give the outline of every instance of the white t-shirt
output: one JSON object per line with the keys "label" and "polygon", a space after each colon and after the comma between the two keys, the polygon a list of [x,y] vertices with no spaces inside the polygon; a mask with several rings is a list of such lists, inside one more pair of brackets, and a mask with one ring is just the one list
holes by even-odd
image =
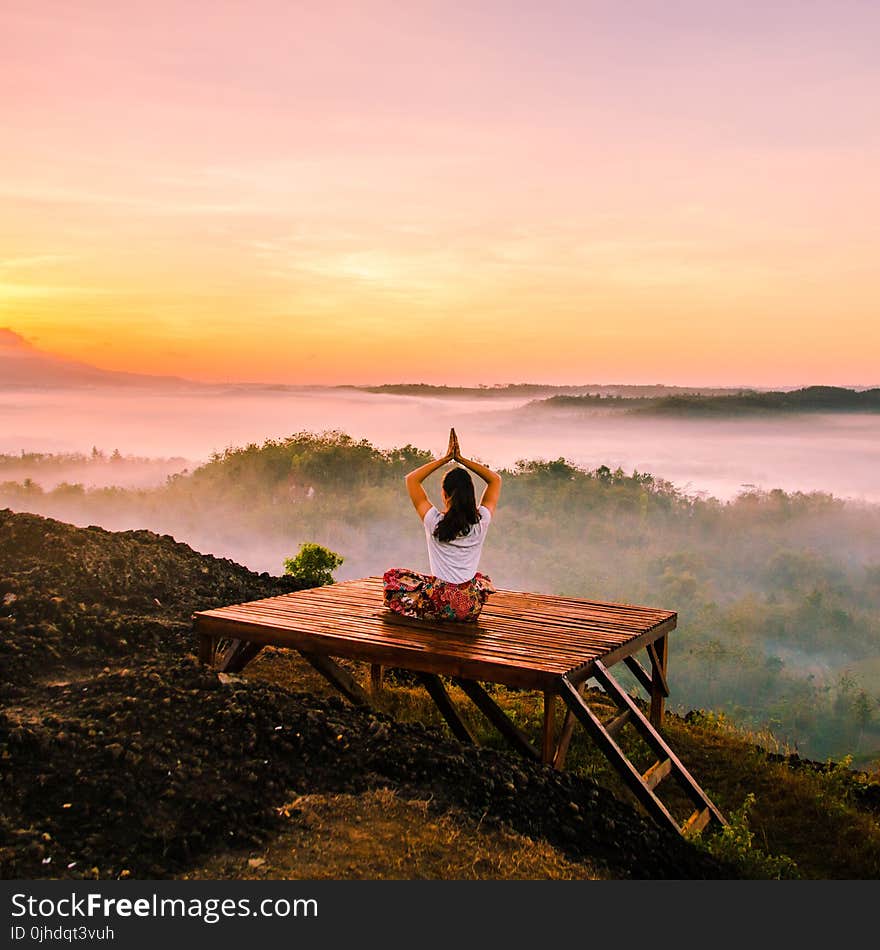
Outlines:
{"label": "white t-shirt", "polygon": [[439,579],[454,584],[466,583],[472,579],[476,574],[486,533],[492,516],[488,508],[481,505],[478,509],[480,520],[477,524],[471,526],[467,533],[447,542],[440,541],[433,533],[443,515],[433,504],[426,513],[423,520],[425,528],[431,573]]}

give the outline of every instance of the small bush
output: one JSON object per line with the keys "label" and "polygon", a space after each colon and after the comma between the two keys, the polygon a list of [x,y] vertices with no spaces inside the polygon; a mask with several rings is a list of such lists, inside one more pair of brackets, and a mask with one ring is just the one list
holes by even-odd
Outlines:
{"label": "small bush", "polygon": [[334,583],[332,572],[344,562],[344,558],[338,554],[318,544],[312,543],[303,543],[300,548],[298,554],[293,558],[285,558],[284,563],[285,573],[294,576],[310,586],[324,586]]}
{"label": "small bush", "polygon": [[747,878],[756,879],[800,879],[800,873],[795,862],[786,855],[770,855],[753,846],[754,833],[749,829],[748,814],[755,802],[755,794],[750,792],[740,807],[729,816],[729,823],[720,831],[706,839],[696,838],[695,843],[702,847],[719,860],[735,865],[742,869]]}

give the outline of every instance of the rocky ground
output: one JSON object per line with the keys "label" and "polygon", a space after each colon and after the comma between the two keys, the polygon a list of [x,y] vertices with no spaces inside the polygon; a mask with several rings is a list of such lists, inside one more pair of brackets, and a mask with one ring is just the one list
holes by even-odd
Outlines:
{"label": "rocky ground", "polygon": [[228,560],[200,554],[171,538],[146,531],[108,532],[96,527],[84,528],[0,509],[0,876],[6,878],[162,878],[182,876],[231,848],[264,845],[290,817],[290,803],[316,796],[392,793],[399,799],[426,802],[433,815],[461,814],[480,824],[551,844],[569,861],[582,862],[613,878],[732,878],[734,872],[673,833],[658,828],[599,785],[498,751],[462,746],[437,728],[396,722],[382,714],[350,706],[344,700],[241,677],[219,675],[197,663],[191,631],[192,611],[295,590],[294,578],[256,574]]}

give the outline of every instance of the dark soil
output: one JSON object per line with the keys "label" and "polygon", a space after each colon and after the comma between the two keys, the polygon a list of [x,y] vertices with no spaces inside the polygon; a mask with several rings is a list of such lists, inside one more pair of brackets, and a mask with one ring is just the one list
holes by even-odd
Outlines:
{"label": "dark soil", "polygon": [[255,574],[229,560],[203,555],[169,537],[145,531],[108,532],[96,527],[81,529],[34,515],[0,511],[0,756],[0,876],[7,878],[167,878],[222,850],[266,841],[281,821],[277,808],[301,794],[355,793],[384,788],[431,803],[438,812],[454,808],[492,825],[548,841],[572,860],[588,860],[620,878],[731,878],[737,875],[674,833],[656,826],[597,784],[496,751],[460,745],[438,729],[398,722],[341,700],[215,673],[197,662],[191,630],[192,611],[276,594],[296,588],[293,578]]}

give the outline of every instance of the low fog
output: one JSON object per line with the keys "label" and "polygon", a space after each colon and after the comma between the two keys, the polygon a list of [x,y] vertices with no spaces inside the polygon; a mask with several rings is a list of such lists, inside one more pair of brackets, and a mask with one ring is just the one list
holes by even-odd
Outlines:
{"label": "low fog", "polygon": [[[880,758],[880,492],[875,474],[880,460],[880,416],[839,414],[721,420],[633,417],[614,410],[565,412],[525,406],[525,400],[389,396],[344,390],[217,392],[192,395],[123,392],[7,393],[0,397],[0,506],[114,530],[146,528],[259,571],[276,574],[305,541],[321,544],[345,557],[336,580],[379,574],[392,565],[428,570],[422,529],[404,491],[402,475],[430,453],[445,449],[449,426],[455,425],[464,451],[506,471],[503,496],[486,545],[481,567],[498,586],[676,609],[680,620],[671,642],[672,710],[718,709],[748,728],[772,730],[767,741],[812,757],[854,755],[857,762]],[[343,430],[351,440],[307,434]],[[439,478],[427,484],[431,498],[439,499]],[[22,460],[21,451],[55,454]]]}
{"label": "low fog", "polygon": [[[698,419],[632,416],[617,410],[577,411],[527,407],[528,398],[436,398],[373,394],[344,389],[316,388],[296,391],[207,387],[202,391],[109,389],[0,392],[0,453],[42,452],[91,454],[92,449],[164,460],[151,466],[119,468],[120,484],[133,485],[163,482],[168,473],[190,467],[227,448],[286,437],[300,431],[339,430],[383,448],[409,444],[435,451],[443,449],[449,426],[455,426],[470,452],[496,467],[509,467],[520,459],[565,459],[592,469],[600,465],[655,474],[687,492],[730,500],[746,487],[792,491],[824,491],[839,497],[880,502],[880,415],[833,413],[752,419]],[[72,480],[98,485],[109,483],[95,467],[90,472],[70,473]]]}

